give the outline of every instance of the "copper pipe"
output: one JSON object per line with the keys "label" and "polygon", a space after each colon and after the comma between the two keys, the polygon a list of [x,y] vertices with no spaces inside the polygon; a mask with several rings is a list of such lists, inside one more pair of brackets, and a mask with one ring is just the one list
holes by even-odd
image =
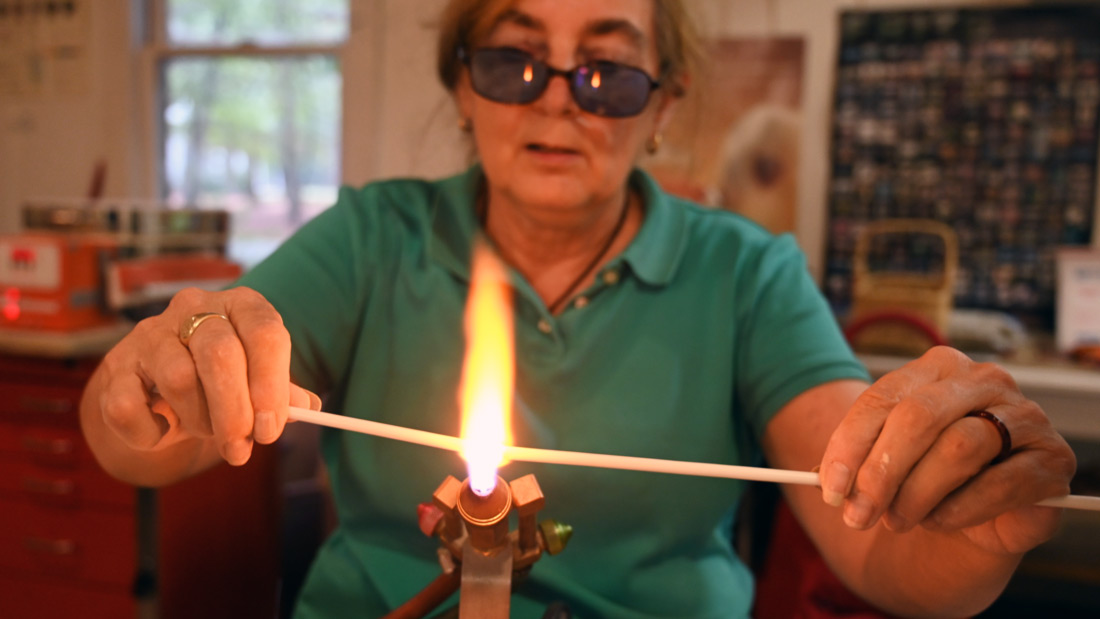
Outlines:
{"label": "copper pipe", "polygon": [[443,573],[426,586],[422,591],[388,614],[382,619],[420,619],[432,611],[459,589],[460,581],[460,570],[456,569],[448,573]]}

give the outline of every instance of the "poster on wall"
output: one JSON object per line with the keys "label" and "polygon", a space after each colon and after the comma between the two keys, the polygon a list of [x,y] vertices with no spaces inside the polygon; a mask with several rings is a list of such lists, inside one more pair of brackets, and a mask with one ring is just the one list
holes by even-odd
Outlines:
{"label": "poster on wall", "polygon": [[839,314],[849,305],[852,287],[852,252],[861,229],[869,221],[890,218],[931,218],[950,224],[959,238],[959,262],[954,297],[955,306],[1003,311],[1049,329],[1056,299],[1056,256],[1059,247],[1089,245],[1095,215],[1100,86],[1100,5],[1042,6],[1020,8],[842,12],[832,133],[825,281],[826,294]]}
{"label": "poster on wall", "polygon": [[804,45],[799,38],[718,39],[710,44],[706,61],[692,81],[686,98],[680,101],[657,153],[646,159],[644,166],[667,190],[702,203],[723,207],[744,214],[776,232],[793,230],[796,212],[798,155]]}

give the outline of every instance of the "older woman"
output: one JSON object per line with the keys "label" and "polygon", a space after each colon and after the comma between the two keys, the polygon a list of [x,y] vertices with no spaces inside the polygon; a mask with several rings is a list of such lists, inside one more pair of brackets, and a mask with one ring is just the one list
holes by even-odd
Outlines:
{"label": "older woman", "polygon": [[[773,237],[731,213],[706,210],[668,196],[634,165],[645,149],[655,147],[685,79],[691,36],[676,0],[452,0],[443,18],[439,68],[477,149],[479,165],[443,181],[394,180],[342,191],[338,204],[306,226],[232,291],[180,293],[162,315],[142,322],[108,355],[87,388],[81,414],[88,439],[106,470],[135,484],[168,484],[220,462],[245,463],[253,442],[271,443],[282,433],[288,404],[319,406],[309,390],[327,395],[328,409],[452,435],[458,428],[457,394],[464,346],[461,325],[472,241],[484,233],[514,271],[517,363],[516,442],[528,446],[743,464],[766,460],[785,469],[821,468],[823,489],[785,488],[791,507],[837,573],[867,600],[899,614],[962,615],[979,611],[998,595],[1024,552],[1052,536],[1060,513],[1033,503],[1066,492],[1075,465],[1072,453],[1035,404],[1025,399],[1003,371],[939,348],[867,388],[865,372],[849,352],[790,237]],[[512,601],[516,616],[537,616],[550,601],[563,600],[584,617],[745,617],[751,605],[753,579],[730,548],[730,522],[744,485],[737,482],[516,463],[504,471],[510,477],[536,470],[553,516],[575,526],[574,542],[565,553],[540,562]],[[319,553],[296,611],[300,617],[378,616],[411,596],[438,573],[433,542],[418,533],[414,510],[455,467],[453,455],[334,430],[322,438],[341,524]]]}

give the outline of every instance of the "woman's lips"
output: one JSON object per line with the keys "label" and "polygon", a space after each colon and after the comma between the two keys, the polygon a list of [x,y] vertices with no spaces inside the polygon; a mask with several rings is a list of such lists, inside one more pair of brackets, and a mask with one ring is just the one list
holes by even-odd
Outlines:
{"label": "woman's lips", "polygon": [[564,147],[551,145],[540,143],[530,143],[526,145],[527,149],[539,152],[550,152],[571,153],[575,153],[578,151]]}
{"label": "woman's lips", "polygon": [[581,153],[576,150],[564,147],[538,143],[528,143],[525,148],[526,152],[534,156],[538,161],[550,164],[556,163],[561,164],[568,163],[580,158]]}

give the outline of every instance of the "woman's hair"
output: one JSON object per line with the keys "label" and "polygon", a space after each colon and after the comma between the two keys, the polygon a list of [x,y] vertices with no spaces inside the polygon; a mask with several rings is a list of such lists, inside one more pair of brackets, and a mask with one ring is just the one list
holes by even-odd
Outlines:
{"label": "woman's hair", "polygon": [[[462,64],[457,52],[459,48],[475,44],[485,38],[503,15],[515,4],[516,0],[450,0],[442,13],[439,25],[437,72],[442,84],[451,92],[457,84]],[[683,96],[686,90],[688,77],[694,72],[702,55],[700,39],[683,0],[654,0],[654,28],[660,67],[659,79],[663,87],[676,96]]]}

